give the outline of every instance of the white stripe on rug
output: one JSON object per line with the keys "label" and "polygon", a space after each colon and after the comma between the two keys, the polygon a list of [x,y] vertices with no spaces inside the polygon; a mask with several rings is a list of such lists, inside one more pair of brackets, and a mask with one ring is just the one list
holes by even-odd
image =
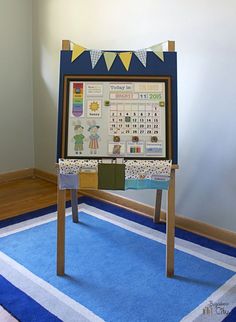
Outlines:
{"label": "white stripe on rug", "polygon": [[0,305],[0,321],[9,322],[17,322],[17,320],[10,314]]}
{"label": "white stripe on rug", "polygon": [[[40,225],[48,223],[57,219],[57,212],[53,212],[46,215],[43,215],[36,218],[26,220],[19,223],[8,226],[5,227],[0,229],[0,238],[5,237],[12,234],[26,230]],[[66,216],[67,216],[71,215],[71,211],[72,211],[71,207],[66,209]]]}
{"label": "white stripe on rug", "polygon": [[[210,303],[215,304],[219,303],[219,304],[224,302],[225,304],[224,295],[225,295],[233,289],[235,288],[236,282],[236,274],[232,277],[224,284],[214,292],[203,302],[197,307],[182,319],[181,320],[180,322],[211,322],[209,321],[219,322],[224,320],[226,316],[225,314],[218,314],[213,312],[213,314],[209,316],[202,313],[204,308],[209,306]],[[225,307],[228,311],[230,311],[236,306],[235,297],[234,295],[234,300]]]}
{"label": "white stripe on rug", "polygon": [[37,276],[8,256],[1,252],[0,253],[0,274],[4,277],[15,286],[31,297],[50,312],[56,316],[63,321],[67,322],[79,322],[77,321],[86,322],[90,321],[93,322],[100,322],[104,320],[96,315],[91,311],[82,305],[60,291],[47,282]]}

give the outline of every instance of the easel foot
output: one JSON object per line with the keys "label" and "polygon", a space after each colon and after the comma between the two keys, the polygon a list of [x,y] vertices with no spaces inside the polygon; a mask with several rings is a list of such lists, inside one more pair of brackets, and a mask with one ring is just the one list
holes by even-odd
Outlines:
{"label": "easel foot", "polygon": [[79,223],[79,219],[77,218],[73,218],[73,223]]}
{"label": "easel foot", "polygon": [[60,276],[64,276],[65,275],[64,268],[63,270],[59,269],[57,271],[57,275]]}
{"label": "easel foot", "polygon": [[167,270],[166,275],[168,278],[172,278],[174,275],[174,271],[168,271]]}

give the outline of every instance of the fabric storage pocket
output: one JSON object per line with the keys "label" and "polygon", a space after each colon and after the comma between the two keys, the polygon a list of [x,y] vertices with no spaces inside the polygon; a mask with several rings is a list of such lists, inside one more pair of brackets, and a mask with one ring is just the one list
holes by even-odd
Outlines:
{"label": "fabric storage pocket", "polygon": [[115,170],[114,168],[115,174],[115,189],[118,190],[124,190],[125,188],[125,165],[123,164],[115,164]]}
{"label": "fabric storage pocket", "polygon": [[96,170],[94,169],[81,169],[79,173],[79,189],[91,189],[95,190],[98,189],[98,174]]}
{"label": "fabric storage pocket", "polygon": [[125,188],[125,165],[123,164],[111,164],[99,163],[98,166],[98,188],[104,190],[124,190]]}
{"label": "fabric storage pocket", "polygon": [[130,189],[141,190],[147,189],[164,190],[168,190],[169,186],[169,181],[165,180],[167,181],[159,180],[161,181],[156,180],[142,179],[126,179],[125,182],[125,188],[126,190]]}
{"label": "fabric storage pocket", "polygon": [[58,177],[59,188],[60,190],[71,189],[78,189],[78,176],[75,174],[59,174]]}

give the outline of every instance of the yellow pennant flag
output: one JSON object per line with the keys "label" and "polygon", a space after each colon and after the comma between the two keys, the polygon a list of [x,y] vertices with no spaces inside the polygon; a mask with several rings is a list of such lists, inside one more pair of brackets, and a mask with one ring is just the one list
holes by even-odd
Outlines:
{"label": "yellow pennant flag", "polygon": [[123,52],[119,53],[119,56],[123,64],[127,71],[129,70],[129,68],[132,56],[133,53],[131,52]]}
{"label": "yellow pennant flag", "polygon": [[79,45],[75,44],[74,43],[73,47],[71,59],[71,63],[72,62],[80,56],[80,55],[87,49]]}
{"label": "yellow pennant flag", "polygon": [[113,52],[104,52],[104,57],[105,61],[108,71],[109,71],[112,66],[113,63],[117,55],[117,53]]}
{"label": "yellow pennant flag", "polygon": [[163,51],[162,42],[161,44],[157,44],[157,45],[151,47],[151,49],[154,53],[155,55],[159,57],[163,62],[164,60],[164,55]]}

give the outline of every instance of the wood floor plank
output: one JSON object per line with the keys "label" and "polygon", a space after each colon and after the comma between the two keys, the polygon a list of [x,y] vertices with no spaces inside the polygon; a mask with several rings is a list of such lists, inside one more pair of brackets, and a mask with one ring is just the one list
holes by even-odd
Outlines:
{"label": "wood floor plank", "polygon": [[[0,220],[9,218],[32,211],[52,205],[56,204],[57,200],[57,189],[56,184],[51,183],[39,178],[27,178],[23,179],[19,179],[3,183],[0,186]],[[70,197],[69,191],[67,191],[67,201]]]}

